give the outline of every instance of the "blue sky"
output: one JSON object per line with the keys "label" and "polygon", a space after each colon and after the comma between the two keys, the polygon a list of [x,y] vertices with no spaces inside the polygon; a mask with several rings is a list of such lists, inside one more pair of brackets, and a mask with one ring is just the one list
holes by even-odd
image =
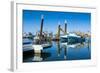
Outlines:
{"label": "blue sky", "polygon": [[37,30],[38,32],[40,29],[41,19],[41,15],[45,16],[44,17],[44,24],[43,31],[46,31],[56,33],[57,31],[58,23],[60,23],[61,27],[64,28],[64,23],[66,19],[67,23],[67,30],[68,32],[75,31],[79,31],[84,32],[91,31],[91,13],[86,13],[72,12],[62,12],[48,11],[43,11],[29,10],[23,10],[23,17],[22,15],[23,21],[23,31],[27,33],[27,32],[31,32],[35,34]]}

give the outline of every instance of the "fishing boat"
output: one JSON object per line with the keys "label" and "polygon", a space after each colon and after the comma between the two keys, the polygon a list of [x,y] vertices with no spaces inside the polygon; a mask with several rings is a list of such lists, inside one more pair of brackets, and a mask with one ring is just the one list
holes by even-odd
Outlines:
{"label": "fishing boat", "polygon": [[83,37],[77,35],[74,33],[69,33],[69,34],[61,36],[60,35],[61,42],[68,42],[69,44],[80,43],[85,41],[85,38],[81,38]]}

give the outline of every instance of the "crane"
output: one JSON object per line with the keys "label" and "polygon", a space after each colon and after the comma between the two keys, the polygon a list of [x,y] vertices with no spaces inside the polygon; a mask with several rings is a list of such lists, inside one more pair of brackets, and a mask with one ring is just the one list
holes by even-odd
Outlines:
{"label": "crane", "polygon": [[56,36],[56,40],[59,40],[60,38],[60,32],[61,30],[64,34],[65,36],[67,33],[67,23],[65,19],[65,26],[63,30],[61,27],[60,23],[59,21],[58,25],[59,23],[57,32]]}

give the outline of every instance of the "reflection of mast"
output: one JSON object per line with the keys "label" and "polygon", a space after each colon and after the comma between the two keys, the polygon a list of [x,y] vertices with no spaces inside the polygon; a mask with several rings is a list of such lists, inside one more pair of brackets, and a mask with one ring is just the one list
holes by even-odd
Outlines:
{"label": "reflection of mast", "polygon": [[90,55],[91,55],[90,49],[90,45],[91,45],[89,41],[89,38],[87,43],[88,45],[89,56]]}
{"label": "reflection of mast", "polygon": [[61,48],[60,43],[59,41],[55,42],[57,43],[57,53],[59,57],[61,53],[62,48],[63,50],[64,48],[64,59],[68,58],[67,57],[67,53],[68,49],[67,50],[67,45],[63,45]]}
{"label": "reflection of mast", "polygon": [[64,59],[68,58],[67,57],[67,46],[65,46],[64,49]]}
{"label": "reflection of mast", "polygon": [[90,48],[89,45],[89,38],[88,41],[88,48]]}
{"label": "reflection of mast", "polygon": [[64,53],[64,59],[67,59],[67,57],[68,45],[66,43],[62,43],[61,42]]}
{"label": "reflection of mast", "polygon": [[61,52],[60,45],[59,41],[57,41],[57,46],[58,52],[57,53],[59,57],[60,55],[60,50]]}
{"label": "reflection of mast", "polygon": [[60,24],[58,27],[58,32],[57,39],[61,38],[60,37]]}

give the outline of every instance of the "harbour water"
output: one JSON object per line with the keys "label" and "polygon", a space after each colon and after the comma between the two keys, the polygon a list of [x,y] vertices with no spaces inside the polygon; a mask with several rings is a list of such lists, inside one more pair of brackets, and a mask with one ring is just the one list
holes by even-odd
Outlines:
{"label": "harbour water", "polygon": [[25,45],[27,45],[31,46],[33,42],[32,41],[32,40],[27,39],[23,39],[23,47],[24,45],[23,50],[23,62],[27,63],[28,62],[37,62],[52,61],[66,61],[81,60],[87,60],[91,59],[91,43],[89,40],[87,43],[87,39],[85,42],[80,43],[68,44],[67,42],[53,41],[52,42],[52,46],[51,47],[43,48],[40,53],[35,53],[33,48],[31,47],[25,47]]}

